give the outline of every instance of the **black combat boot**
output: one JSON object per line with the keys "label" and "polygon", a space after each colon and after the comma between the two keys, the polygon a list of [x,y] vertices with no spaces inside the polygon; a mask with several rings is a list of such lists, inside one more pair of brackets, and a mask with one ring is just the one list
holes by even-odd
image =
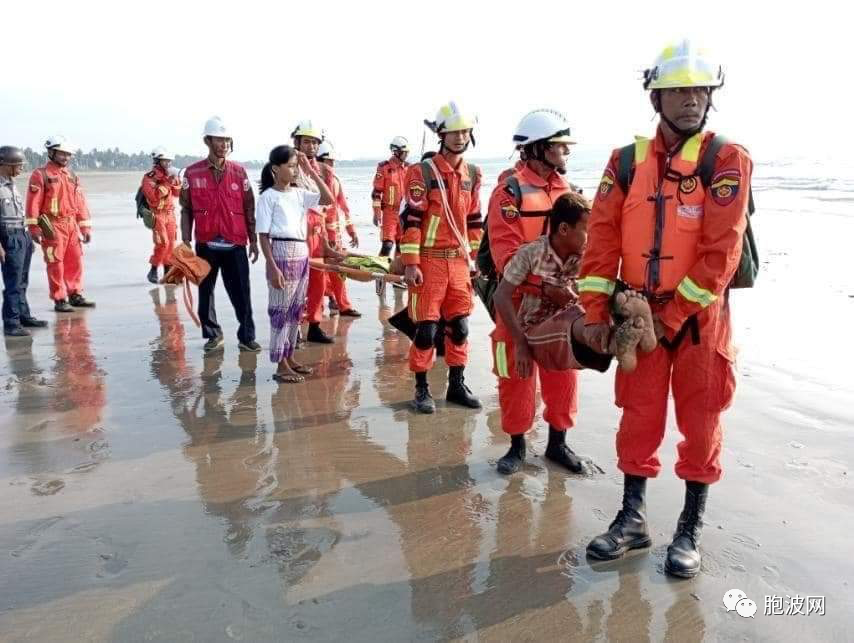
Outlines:
{"label": "black combat boot", "polygon": [[325,334],[319,323],[310,323],[307,334],[306,339],[309,342],[328,344],[334,343],[334,339]]}
{"label": "black combat boot", "polygon": [[157,266],[152,265],[147,275],[147,279],[150,283],[154,284],[158,284],[158,270]]}
{"label": "black combat boot", "polygon": [[613,560],[621,557],[629,550],[648,547],[651,543],[645,518],[645,496],[646,478],[626,474],[624,480],[624,491],[622,507],[609,527],[608,531],[594,538],[587,546],[587,553],[590,557],[601,560]]}
{"label": "black combat boot", "polygon": [[92,301],[85,298],[82,294],[78,293],[71,293],[68,299],[68,303],[73,307],[94,308],[96,304]]}
{"label": "black combat boot", "polygon": [[480,402],[472,393],[468,386],[464,382],[464,366],[451,366],[449,369],[449,385],[447,390],[446,399],[449,402],[464,406],[468,408],[477,409],[483,408]]}
{"label": "black combat boot", "polygon": [[511,446],[507,453],[497,462],[497,468],[498,472],[505,475],[509,475],[515,473],[521,468],[526,456],[526,446],[524,434],[511,435]]}
{"label": "black combat boot", "polygon": [[556,429],[550,425],[549,430],[549,438],[545,454],[546,458],[566,468],[571,472],[576,474],[584,472],[583,460],[566,445],[565,441],[566,431]]}
{"label": "black combat boot", "polygon": [[665,564],[665,571],[669,574],[683,578],[691,578],[698,573],[701,563],[701,556],[697,546],[699,541],[709,485],[697,482],[686,481],[686,491],[684,507],[678,521],[677,528],[672,542],[668,548]]}
{"label": "black combat boot", "polygon": [[55,312],[67,313],[74,312],[74,308],[70,305],[66,299],[60,299],[55,301],[54,308]]}
{"label": "black combat boot", "polygon": [[430,393],[425,371],[414,374],[416,375],[416,383],[414,405],[416,411],[423,414],[431,414],[435,412],[435,403]]}

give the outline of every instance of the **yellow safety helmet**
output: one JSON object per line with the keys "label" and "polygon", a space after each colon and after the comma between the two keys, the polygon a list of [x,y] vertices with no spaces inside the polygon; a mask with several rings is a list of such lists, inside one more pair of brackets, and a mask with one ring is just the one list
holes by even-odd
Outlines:
{"label": "yellow safety helmet", "polygon": [[317,127],[309,120],[305,120],[300,122],[291,134],[291,138],[302,137],[309,137],[314,138],[323,143],[325,136],[323,130]]}
{"label": "yellow safety helmet", "polygon": [[438,134],[456,131],[473,129],[477,122],[477,118],[473,115],[462,112],[453,100],[439,108],[434,122],[425,122],[432,130]]}
{"label": "yellow safety helmet", "polygon": [[724,84],[724,73],[721,65],[710,58],[705,50],[694,46],[689,40],[685,39],[665,48],[658,57],[652,67],[644,71],[644,88],[650,90],[689,87],[705,87],[716,88]]}

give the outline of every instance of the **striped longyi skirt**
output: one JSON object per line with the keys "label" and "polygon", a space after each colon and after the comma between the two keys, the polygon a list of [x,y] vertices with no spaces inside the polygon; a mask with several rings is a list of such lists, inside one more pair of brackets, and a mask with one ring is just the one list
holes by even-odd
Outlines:
{"label": "striped longyi skirt", "polygon": [[292,356],[296,345],[300,322],[305,306],[309,270],[307,246],[306,241],[282,240],[272,239],[271,243],[273,259],[284,277],[285,285],[283,289],[274,288],[268,278],[269,299],[268,310],[271,325],[270,346],[270,359],[274,364]]}

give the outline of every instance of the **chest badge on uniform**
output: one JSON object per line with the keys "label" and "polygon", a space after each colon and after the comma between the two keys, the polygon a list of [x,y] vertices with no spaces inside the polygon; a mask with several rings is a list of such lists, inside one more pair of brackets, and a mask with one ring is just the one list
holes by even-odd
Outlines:
{"label": "chest badge on uniform", "polygon": [[740,186],[740,171],[736,169],[732,169],[719,172],[713,176],[710,188],[713,200],[719,205],[724,206],[728,205],[734,201],[738,193]]}
{"label": "chest badge on uniform", "polygon": [[691,194],[697,187],[697,181],[696,177],[691,176],[681,179],[679,187],[680,191],[684,194]]}
{"label": "chest badge on uniform", "polygon": [[615,181],[615,176],[613,170],[609,167],[608,167],[602,177],[598,190],[600,197],[604,198],[608,196],[612,189]]}

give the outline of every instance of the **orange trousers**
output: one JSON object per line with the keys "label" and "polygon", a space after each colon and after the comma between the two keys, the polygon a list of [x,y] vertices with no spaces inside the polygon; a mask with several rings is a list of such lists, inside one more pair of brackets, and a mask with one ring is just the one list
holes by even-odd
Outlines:
{"label": "orange trousers", "polygon": [[381,237],[381,241],[390,241],[396,243],[400,241],[402,234],[399,212],[393,208],[385,208],[382,210]]}
{"label": "orange trousers", "polygon": [[337,304],[340,311],[346,311],[352,309],[352,304],[348,296],[346,288],[346,282],[342,275],[335,273],[326,273],[326,280],[325,295],[332,296]]}
{"label": "orange trousers", "polygon": [[154,218],[154,228],[152,232],[154,247],[149,263],[153,266],[170,265],[172,253],[176,242],[176,221],[173,213],[166,214],[156,214]]}
{"label": "orange trousers", "polygon": [[327,278],[329,273],[311,268],[309,271],[309,276],[306,299],[306,304],[305,317],[309,323],[318,323],[322,321],[323,311],[323,300],[327,287]]}
{"label": "orange trousers", "polygon": [[78,225],[73,217],[52,217],[51,221],[54,228],[54,239],[50,240],[43,238],[41,244],[46,265],[50,297],[55,301],[68,298],[68,295],[82,292],[83,263],[82,246],[80,241]]}
{"label": "orange trousers", "polygon": [[502,427],[503,431],[510,435],[523,434],[532,428],[535,416],[537,379],[539,378],[541,393],[545,407],[542,418],[552,427],[558,430],[566,430],[574,427],[578,405],[578,371],[572,369],[560,371],[545,370],[534,362],[534,370],[531,376],[525,379],[518,377],[515,367],[515,345],[499,316],[496,321],[496,328],[492,334],[493,371],[498,378],[498,388]]}
{"label": "orange trousers", "polygon": [[[445,361],[448,366],[464,366],[467,362],[468,340],[456,345],[451,339],[451,321],[458,317],[467,317],[471,312],[473,304],[472,299],[473,290],[467,261],[462,257],[447,259],[422,256],[420,266],[424,279],[420,286],[409,288],[409,316],[416,323],[427,321],[439,322],[440,317],[448,322],[445,340]],[[435,358],[435,348],[419,349],[413,341],[409,353],[409,367],[412,372],[426,372],[432,368]]]}
{"label": "orange trousers", "polygon": [[[735,389],[735,379],[732,363],[721,347],[728,344],[730,333],[728,315],[713,314],[714,323],[700,324],[700,343],[694,344],[689,332],[676,349],[669,349],[660,345],[648,354],[639,353],[636,371],[626,373],[618,369],[615,383],[617,404],[623,411],[616,440],[619,469],[628,474],[646,477],[656,477],[662,467],[657,454],[665,432],[668,398],[671,391],[674,399],[677,426],[684,439],[677,445],[678,457],[675,469],[678,478],[709,484],[719,481],[722,472],[720,462],[722,428],[720,420],[721,413],[731,405]],[[719,302],[711,307],[721,308]]]}

